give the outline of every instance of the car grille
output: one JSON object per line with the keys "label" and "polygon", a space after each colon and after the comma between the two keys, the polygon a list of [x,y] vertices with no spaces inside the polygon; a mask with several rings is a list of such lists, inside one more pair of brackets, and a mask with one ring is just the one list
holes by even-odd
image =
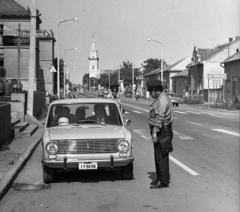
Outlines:
{"label": "car grille", "polygon": [[58,154],[85,154],[104,153],[113,153],[117,152],[116,144],[117,140],[118,139],[100,139],[92,140],[88,139],[90,140],[59,140],[59,150]]}

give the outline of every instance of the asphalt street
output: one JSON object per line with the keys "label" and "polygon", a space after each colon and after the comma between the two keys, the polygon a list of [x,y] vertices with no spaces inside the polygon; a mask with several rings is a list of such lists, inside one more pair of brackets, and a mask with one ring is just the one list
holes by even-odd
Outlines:
{"label": "asphalt street", "polygon": [[42,183],[41,159],[38,147],[23,170],[15,181],[12,188],[0,203],[0,211],[59,211],[136,211],[197,211],[201,212],[218,211],[229,211],[238,212],[240,208],[239,203],[239,192],[240,172],[239,168],[240,156],[240,145],[239,114],[182,106],[174,107],[174,120],[173,125],[174,135],[173,144],[174,150],[170,155],[170,164],[171,182],[169,188],[150,190],[148,185],[155,177],[155,170],[153,158],[153,148],[149,133],[147,120],[148,114],[148,105],[126,99],[122,101],[125,111],[125,119],[130,119],[132,123],[128,127],[133,136],[134,144],[134,179],[129,181],[122,181],[118,171],[84,171],[65,173],[60,173],[56,181],[49,186]]}

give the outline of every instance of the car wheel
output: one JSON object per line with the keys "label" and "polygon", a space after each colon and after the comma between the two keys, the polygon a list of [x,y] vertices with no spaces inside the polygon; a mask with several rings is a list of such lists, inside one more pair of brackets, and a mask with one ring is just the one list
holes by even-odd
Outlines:
{"label": "car wheel", "polygon": [[48,167],[44,165],[43,166],[43,182],[47,184],[52,183],[54,179],[55,172],[54,169]]}
{"label": "car wheel", "polygon": [[123,180],[131,180],[133,177],[133,163],[130,163],[126,166],[122,167],[121,172],[121,176]]}
{"label": "car wheel", "polygon": [[179,105],[180,104],[176,104],[177,108]]}

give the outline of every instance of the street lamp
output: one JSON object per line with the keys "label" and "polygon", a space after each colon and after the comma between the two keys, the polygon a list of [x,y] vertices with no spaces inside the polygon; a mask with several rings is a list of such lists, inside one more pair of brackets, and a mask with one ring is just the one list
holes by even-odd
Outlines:
{"label": "street lamp", "polygon": [[161,80],[163,84],[163,43],[162,42],[151,39],[147,39],[149,42],[154,41],[152,42],[160,43],[162,48],[161,55],[162,53],[161,64]]}
{"label": "street lamp", "polygon": [[69,21],[76,21],[79,19],[75,18],[71,18],[73,19],[68,19],[58,22],[58,26],[57,31],[58,31],[57,36],[58,36],[57,38],[58,42],[57,43],[57,61],[58,59],[57,64],[57,94],[59,100],[60,98],[60,63],[59,65],[60,61],[60,57],[59,59],[60,55],[60,29],[59,31],[60,25],[61,23]]}
{"label": "street lamp", "polygon": [[[132,70],[132,98],[134,98],[134,66],[135,66],[133,62],[132,65],[133,63]],[[131,60],[128,58],[124,57],[124,61],[126,59]]]}
{"label": "street lamp", "polygon": [[66,81],[65,74],[65,66],[68,64],[66,63],[65,62],[65,52],[72,50],[76,50],[76,48],[70,48],[72,49],[68,49],[64,50],[64,65],[65,63],[64,69],[64,78],[63,76],[64,80],[64,98],[66,98],[65,84],[65,79]]}

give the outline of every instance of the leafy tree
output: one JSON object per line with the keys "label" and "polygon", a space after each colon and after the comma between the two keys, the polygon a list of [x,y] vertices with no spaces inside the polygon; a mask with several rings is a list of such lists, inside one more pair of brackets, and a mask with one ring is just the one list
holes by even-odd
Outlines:
{"label": "leafy tree", "polygon": [[89,77],[89,73],[88,73],[84,75],[82,81],[83,86],[84,85],[88,84]]}
{"label": "leafy tree", "polygon": [[139,70],[139,68],[135,68],[133,64],[132,63],[128,61],[126,63],[124,60],[120,66],[120,79],[123,80],[124,80],[124,84],[127,85],[132,84],[132,71],[134,68],[134,85],[136,82],[136,75],[137,77],[140,73],[141,74]]}
{"label": "leafy tree", "polygon": [[[156,59],[150,58],[146,60],[141,64],[143,68],[143,74],[146,74],[158,68],[161,68],[161,59]],[[167,63],[163,60],[163,66],[164,68],[167,67]]]}

